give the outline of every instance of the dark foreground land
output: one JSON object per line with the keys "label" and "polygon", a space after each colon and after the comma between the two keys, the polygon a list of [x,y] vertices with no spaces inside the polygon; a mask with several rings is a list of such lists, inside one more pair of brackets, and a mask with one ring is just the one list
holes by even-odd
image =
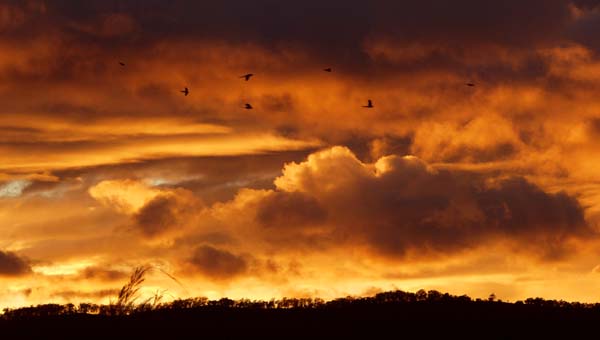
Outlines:
{"label": "dark foreground land", "polygon": [[226,299],[211,302],[204,298],[180,300],[165,304],[144,304],[136,306],[60,305],[43,305],[6,311],[0,318],[0,339],[33,338],[37,339],[56,338],[99,339],[212,339],[219,338],[278,339],[351,338],[374,339],[465,339],[595,339],[600,338],[600,304],[586,304],[534,299],[514,303],[486,300],[473,300],[466,296],[453,296],[435,291],[412,293],[398,291],[378,294],[369,298],[347,298],[326,302],[308,299],[286,299],[262,302],[245,300],[237,301]]}

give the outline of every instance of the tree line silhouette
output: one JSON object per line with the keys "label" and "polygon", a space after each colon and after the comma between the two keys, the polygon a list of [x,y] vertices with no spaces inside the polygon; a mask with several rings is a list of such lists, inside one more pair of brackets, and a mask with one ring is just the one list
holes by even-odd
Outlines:
{"label": "tree line silhouette", "polygon": [[509,339],[525,337],[532,338],[562,336],[572,336],[590,327],[600,324],[600,303],[584,303],[532,298],[512,303],[497,300],[493,294],[487,299],[473,299],[467,295],[456,296],[434,290],[412,293],[398,290],[380,293],[370,297],[346,297],[327,301],[317,298],[284,298],[265,301],[245,299],[235,300],[224,298],[216,300],[201,297],[162,302],[152,299],[123,308],[114,303],[106,305],[89,303],[71,304],[48,304],[19,308],[5,308],[0,318],[0,329],[6,334],[18,333],[34,337],[46,335],[67,330],[85,332],[92,336],[111,338],[116,334],[134,337],[156,336],[183,337],[192,334],[200,334],[216,338],[243,337],[280,338],[313,337],[317,334],[322,337],[359,336],[371,337],[377,334],[400,332],[404,334],[415,334],[425,337],[453,334],[464,337],[482,338],[482,332],[488,332],[483,338]]}
{"label": "tree line silhouette", "polygon": [[373,308],[406,307],[428,307],[433,309],[442,307],[484,309],[500,311],[505,310],[512,313],[520,311],[543,311],[557,313],[585,313],[595,317],[600,321],[600,303],[592,303],[570,302],[562,300],[548,300],[538,297],[512,303],[496,299],[495,294],[491,294],[487,299],[478,298],[474,299],[466,295],[457,296],[435,290],[420,290],[414,293],[398,290],[383,292],[370,297],[357,297],[349,296],[328,301],[318,298],[292,298],[272,299],[267,301],[246,299],[234,300],[227,298],[216,300],[210,300],[205,297],[200,297],[174,300],[170,302],[161,302],[156,299],[149,299],[139,304],[129,304],[124,308],[116,304],[107,304],[81,303],[77,305],[71,303],[65,304],[42,304],[35,306],[16,308],[4,308],[0,320],[5,321],[61,316],[86,315],[104,317],[131,316],[177,312],[253,310],[271,310],[275,311],[288,310],[316,310],[325,311],[356,310]]}

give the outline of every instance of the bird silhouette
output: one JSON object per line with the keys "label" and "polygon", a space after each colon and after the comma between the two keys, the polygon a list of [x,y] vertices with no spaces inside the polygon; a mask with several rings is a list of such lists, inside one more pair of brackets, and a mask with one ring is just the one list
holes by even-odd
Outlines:
{"label": "bird silhouette", "polygon": [[188,87],[185,87],[184,90],[180,91],[182,93],[186,96],[188,96],[189,92],[189,91]]}
{"label": "bird silhouette", "polygon": [[120,62],[118,63],[122,66],[125,66],[125,63],[124,62]]}
{"label": "bird silhouette", "polygon": [[369,103],[365,106],[362,107],[366,108],[374,108],[372,101],[372,100],[369,99],[368,102]]}
{"label": "bird silhouette", "polygon": [[466,83],[466,86],[471,87],[475,87],[475,84],[473,83]]}
{"label": "bird silhouette", "polygon": [[250,110],[254,108],[250,105],[252,104],[246,103],[244,107],[245,109]]}
{"label": "bird silhouette", "polygon": [[328,72],[332,72],[332,68],[326,68],[322,71]]}
{"label": "bird silhouette", "polygon": [[252,76],[254,76],[254,74],[250,73],[248,74],[246,74],[240,77],[240,78],[244,78],[247,81],[249,81]]}

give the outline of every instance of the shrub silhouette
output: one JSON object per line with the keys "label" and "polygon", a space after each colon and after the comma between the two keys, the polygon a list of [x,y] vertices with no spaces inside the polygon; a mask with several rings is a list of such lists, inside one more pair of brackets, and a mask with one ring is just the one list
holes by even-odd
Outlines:
{"label": "shrub silhouette", "polygon": [[110,315],[123,315],[130,314],[135,308],[135,303],[139,296],[139,291],[143,282],[145,281],[145,274],[152,268],[148,266],[141,266],[135,268],[129,280],[121,289],[118,295],[117,301],[113,304],[111,303],[108,310]]}

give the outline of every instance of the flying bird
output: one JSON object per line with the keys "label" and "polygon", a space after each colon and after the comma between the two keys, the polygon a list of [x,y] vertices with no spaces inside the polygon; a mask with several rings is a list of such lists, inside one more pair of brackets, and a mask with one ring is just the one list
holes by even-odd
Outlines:
{"label": "flying bird", "polygon": [[254,76],[254,74],[250,73],[248,74],[246,74],[240,77],[240,78],[244,78],[247,81],[249,81],[252,76]]}
{"label": "flying bird", "polygon": [[473,83],[466,83],[466,86],[471,87],[475,87],[475,84]]}
{"label": "flying bird", "polygon": [[322,71],[328,72],[332,72],[332,68],[326,68]]}
{"label": "flying bird", "polygon": [[362,107],[366,108],[374,108],[372,101],[372,100],[369,99],[368,102],[369,103],[365,106]]}
{"label": "flying bird", "polygon": [[123,62],[119,62],[120,65],[124,67],[125,65],[125,63]]}
{"label": "flying bird", "polygon": [[244,107],[245,109],[250,110],[254,108],[248,103],[246,103]]}
{"label": "flying bird", "polygon": [[188,96],[189,92],[189,91],[188,87],[185,87],[184,90],[180,91],[182,93],[186,96]]}

